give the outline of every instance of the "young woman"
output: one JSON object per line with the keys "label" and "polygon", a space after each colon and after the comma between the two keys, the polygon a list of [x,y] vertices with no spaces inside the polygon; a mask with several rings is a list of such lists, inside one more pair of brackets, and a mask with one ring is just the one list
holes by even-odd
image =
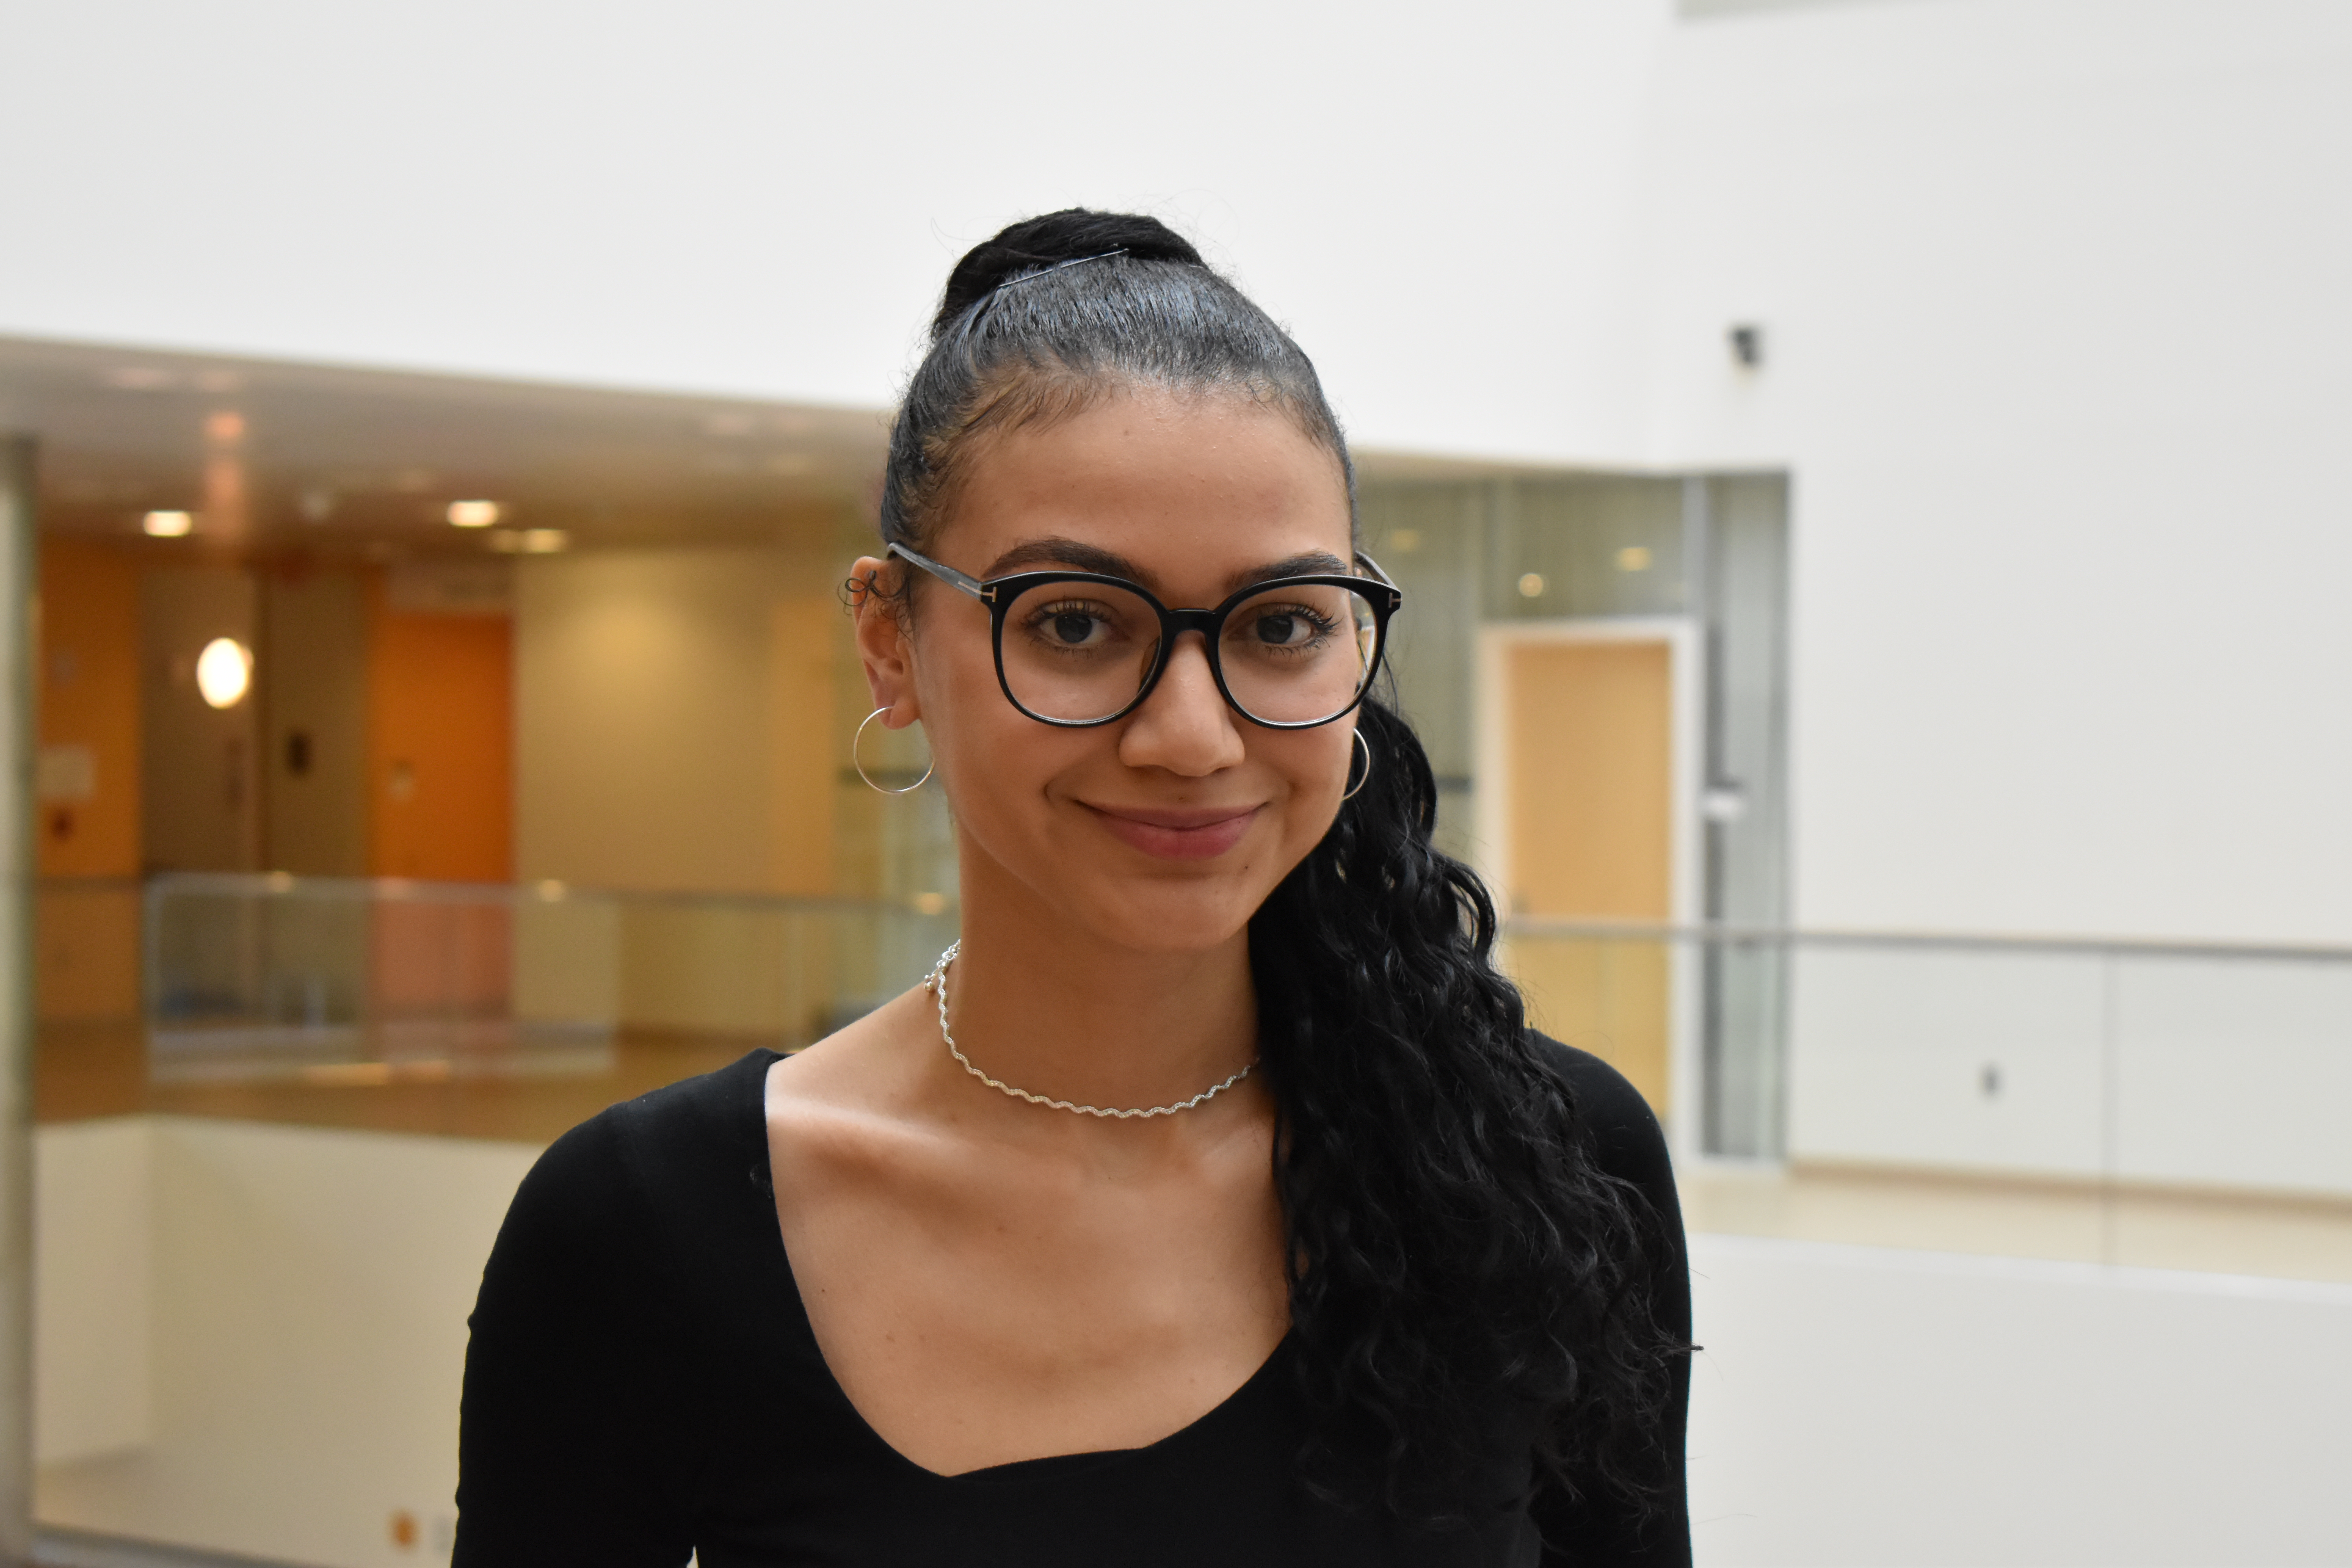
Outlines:
{"label": "young woman", "polygon": [[960,835],[962,935],[925,984],[793,1058],[768,1052],[609,1110],[555,1144],[520,1190],[485,1274],[466,1375],[457,1565],[852,1564],[1511,1564],[1688,1562],[1681,1468],[1689,1299],[1673,1182],[1655,1119],[1607,1066],[1528,1031],[1517,994],[1490,966],[1495,912],[1475,878],[1431,847],[1434,784],[1412,730],[1374,695],[1383,635],[1402,599],[1357,546],[1350,459],[1310,363],[1282,331],[1156,220],[1070,210],[1012,226],[957,265],[893,433],[881,510],[882,553],[856,563],[850,592],[877,723],[922,724]]}

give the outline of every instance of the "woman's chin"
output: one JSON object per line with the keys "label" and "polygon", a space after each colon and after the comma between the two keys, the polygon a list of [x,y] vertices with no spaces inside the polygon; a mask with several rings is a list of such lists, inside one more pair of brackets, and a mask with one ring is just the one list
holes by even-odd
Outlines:
{"label": "woman's chin", "polygon": [[1244,930],[1265,897],[1264,889],[1195,884],[1189,887],[1148,883],[1139,888],[1128,886],[1104,889],[1101,897],[1088,899],[1071,910],[1072,923],[1091,941],[1133,951],[1163,953],[1209,952],[1226,944]]}

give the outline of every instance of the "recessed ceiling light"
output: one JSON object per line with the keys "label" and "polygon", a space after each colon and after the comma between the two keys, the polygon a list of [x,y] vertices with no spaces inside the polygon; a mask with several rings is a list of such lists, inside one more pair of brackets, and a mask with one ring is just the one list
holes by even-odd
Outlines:
{"label": "recessed ceiling light", "polygon": [[150,510],[142,519],[142,531],[149,536],[162,538],[176,538],[187,535],[193,529],[193,514],[184,510]]}
{"label": "recessed ceiling light", "polygon": [[210,641],[200,653],[195,665],[195,680],[202,698],[211,708],[225,710],[233,707],[246,695],[250,684],[253,658],[251,652],[233,638],[220,637]]}
{"label": "recessed ceiling light", "polygon": [[485,528],[495,524],[501,516],[502,509],[499,503],[487,500],[463,500],[451,502],[446,511],[448,523],[460,528]]}
{"label": "recessed ceiling light", "polygon": [[1544,594],[1546,586],[1545,580],[1540,574],[1528,573],[1522,575],[1517,582],[1517,589],[1522,596],[1532,599],[1539,597]]}

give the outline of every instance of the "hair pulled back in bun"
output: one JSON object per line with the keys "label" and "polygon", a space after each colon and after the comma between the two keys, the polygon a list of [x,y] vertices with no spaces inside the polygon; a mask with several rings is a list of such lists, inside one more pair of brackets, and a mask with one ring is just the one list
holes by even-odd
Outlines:
{"label": "hair pulled back in bun", "polygon": [[[1471,1479],[1515,1433],[1573,1493],[1641,1504],[1670,1486],[1681,1459],[1655,1439],[1679,1346],[1652,1314],[1650,1259],[1671,1255],[1640,1196],[1597,1167],[1570,1087],[1537,1056],[1517,990],[1494,968],[1495,906],[1475,874],[1433,846],[1437,791],[1423,746],[1391,702],[1366,700],[1356,720],[1373,765],[1328,834],[1254,915],[1249,932],[1264,1068],[1278,1110],[1275,1179],[1285,1219],[1294,1366],[1319,1424],[1303,1458],[1318,1489],[1425,1518],[1458,1518],[1514,1501],[1471,1496]],[[1137,384],[1245,398],[1280,413],[1336,458],[1335,482],[1354,489],[1346,444],[1309,360],[1280,328],[1157,219],[1073,208],[1011,226],[956,266],[893,429],[879,520],[884,539],[925,551],[992,433],[1069,416]]]}
{"label": "hair pulled back in bun", "polygon": [[1196,248],[1156,218],[1075,208],[1018,222],[968,251],[951,272],[931,329],[936,340],[961,312],[1007,281],[1058,266],[1121,253],[1137,259],[1166,261],[1206,268]]}
{"label": "hair pulled back in bun", "polygon": [[1236,395],[1279,412],[1333,457],[1352,501],[1353,478],[1345,441],[1309,360],[1275,321],[1203,261],[1195,247],[1155,218],[1073,208],[1017,223],[971,250],[954,268],[933,322],[929,351],[910,380],[892,430],[879,510],[884,540],[926,549],[973,453],[994,436],[1072,416],[1122,390],[1138,386]]}

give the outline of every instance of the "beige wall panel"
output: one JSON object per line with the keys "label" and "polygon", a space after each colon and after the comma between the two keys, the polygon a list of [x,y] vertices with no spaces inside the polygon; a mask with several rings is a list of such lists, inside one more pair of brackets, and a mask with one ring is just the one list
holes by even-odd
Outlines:
{"label": "beige wall panel", "polygon": [[551,878],[585,886],[670,890],[767,891],[775,860],[771,789],[774,609],[785,588],[785,558],[778,552],[733,550],[604,552],[525,562],[516,577],[517,873],[525,881]]}
{"label": "beige wall panel", "polygon": [[367,626],[363,582],[355,572],[332,572],[272,578],[263,583],[260,662],[265,744],[262,764],[264,857],[270,868],[306,875],[362,876],[368,870],[366,778]]}
{"label": "beige wall panel", "polygon": [[622,913],[615,902],[601,900],[560,900],[552,901],[520,900],[514,910],[511,1007],[518,1021],[615,1025],[621,1020]]}
{"label": "beige wall panel", "polygon": [[160,569],[141,580],[142,838],[146,866],[158,870],[247,870],[258,868],[260,820],[256,777],[259,736],[255,697],[250,693],[228,710],[211,710],[199,696],[194,675],[197,656],[211,639],[227,636],[252,650],[257,643],[257,594],[253,577],[238,568]]}
{"label": "beige wall panel", "polygon": [[836,823],[842,760],[836,742],[836,653],[842,640],[845,612],[837,599],[827,595],[793,597],[774,606],[771,731],[772,888],[780,892],[814,896],[830,895],[836,889]]}

